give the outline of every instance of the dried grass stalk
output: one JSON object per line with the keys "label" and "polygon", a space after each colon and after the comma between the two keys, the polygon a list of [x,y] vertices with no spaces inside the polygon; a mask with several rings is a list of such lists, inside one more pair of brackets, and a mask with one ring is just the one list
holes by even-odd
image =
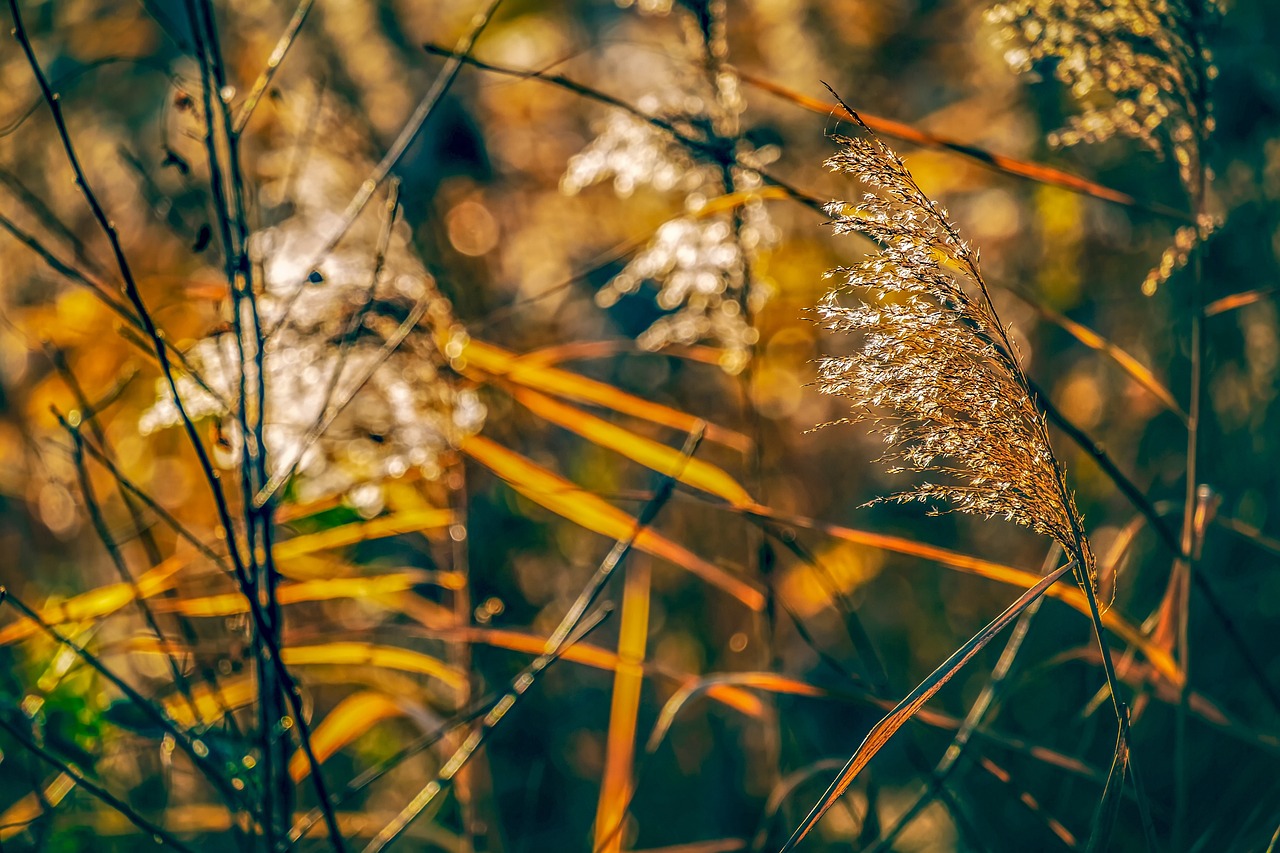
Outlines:
{"label": "dried grass stalk", "polygon": [[822,300],[816,311],[827,329],[860,335],[860,348],[851,356],[822,358],[818,372],[821,391],[853,400],[852,420],[870,422],[888,445],[883,459],[896,471],[920,472],[936,477],[878,501],[927,502],[934,512],[953,511],[1002,517],[1052,537],[1083,566],[1096,590],[1095,562],[1062,468],[1052,450],[1045,418],[1037,407],[1009,333],[997,315],[979,265],[978,252],[962,239],[943,208],[921,190],[900,158],[847,107],[865,137],[836,136],[844,148],[826,162],[831,170],[852,175],[872,190],[855,206],[835,201],[827,206],[836,234],[859,232],[872,238],[881,248],[858,263],[829,273],[840,282]]}

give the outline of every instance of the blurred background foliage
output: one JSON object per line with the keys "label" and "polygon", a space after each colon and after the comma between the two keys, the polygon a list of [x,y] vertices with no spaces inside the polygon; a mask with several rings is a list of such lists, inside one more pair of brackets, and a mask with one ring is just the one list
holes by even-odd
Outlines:
{"label": "blurred background foliage", "polygon": [[[280,509],[281,569],[296,586],[283,631],[313,724],[337,717],[326,776],[336,788],[512,678],[535,654],[619,534],[582,493],[525,480],[500,461],[513,452],[636,517],[657,481],[637,459],[646,438],[678,449],[693,415],[717,426],[696,453],[746,489],[680,487],[653,527],[667,545],[632,554],[607,594],[622,608],[518,701],[435,816],[413,824],[404,848],[729,850],[780,845],[839,765],[886,708],[904,694],[1018,593],[948,552],[1038,574],[1049,544],[1015,525],[867,502],[904,482],[874,465],[878,440],[838,421],[847,404],[814,388],[814,359],[851,347],[812,322],[826,271],[867,251],[857,238],[831,238],[813,204],[862,192],[822,168],[839,122],[822,81],[858,109],[966,150],[888,139],[977,248],[1030,376],[1177,530],[1184,487],[1191,275],[1179,271],[1148,296],[1140,287],[1182,223],[1167,210],[1187,210],[1175,167],[1124,139],[1060,150],[1045,141],[1073,106],[1050,72],[1016,77],[982,3],[954,0],[509,1],[501,4],[466,63],[396,165],[399,211],[388,223],[383,185],[314,287],[366,276],[387,227],[386,268],[432,290],[429,333],[395,369],[431,361],[448,394],[405,372],[407,403],[384,381],[375,392],[442,417],[424,455],[387,469],[390,439],[357,417],[325,447],[343,475],[292,481]],[[0,50],[0,308],[0,582],[179,721],[195,726],[250,793],[256,787],[252,712],[231,726],[211,699],[196,718],[138,608],[100,603],[121,579],[97,533],[83,488],[89,483],[117,551],[137,579],[168,558],[184,564],[149,600],[196,691],[213,676],[252,705],[250,625],[227,577],[170,528],[167,515],[219,551],[208,488],[183,435],[156,415],[158,371],[136,331],[33,245],[97,282],[117,280],[109,251],[75,184],[18,42]],[[1276,398],[1280,327],[1273,298],[1280,252],[1280,22],[1268,0],[1232,0],[1207,36],[1218,66],[1208,208],[1222,223],[1202,249],[1208,349],[1199,477],[1220,500],[1199,563],[1232,623],[1192,596],[1188,836],[1200,850],[1262,850],[1275,828],[1280,733],[1274,629],[1280,608]],[[98,197],[116,224],[147,304],[170,342],[187,351],[231,320],[204,143],[201,79],[183,3],[27,0],[22,15]],[[331,230],[483,9],[475,0],[325,0],[315,4],[239,138],[258,285],[308,274],[307,248]],[[903,850],[1083,847],[1113,748],[1088,619],[1054,598],[1037,614],[1017,665],[957,770],[893,844]],[[175,744],[116,687],[6,604],[0,714],[47,749],[197,847],[229,833],[227,812]],[[999,655],[984,651],[876,761],[806,845],[869,848],[915,801]],[[1087,448],[1053,434],[1115,598],[1112,614],[1172,652],[1152,619],[1166,592],[1172,554]],[[9,735],[0,740],[0,842],[18,849],[138,849],[152,842]],[[1116,641],[1134,715],[1134,750],[1160,836],[1173,821],[1176,686],[1128,641]],[[296,6],[275,0],[225,0],[214,5],[233,112],[242,105]],[[361,845],[438,771],[458,733],[345,802],[343,824]],[[1080,175],[1144,204],[1119,204],[984,164],[975,149]],[[672,722],[659,714],[682,686],[736,673],[772,673],[758,687],[691,697]],[[75,465],[72,432],[109,451],[114,467],[155,501],[130,507],[107,465]],[[518,378],[530,363],[598,381],[596,399]],[[1132,795],[1121,803],[1114,849],[1142,843]],[[619,108],[618,102],[672,123],[694,147]],[[198,423],[212,449],[229,444],[215,415]],[[628,431],[612,445],[582,412]],[[659,721],[670,728],[648,757],[644,742]],[[736,596],[706,579],[723,575],[745,585]],[[778,520],[768,537],[751,500]],[[694,295],[672,293],[674,270]],[[666,407],[650,417],[627,400]]]}

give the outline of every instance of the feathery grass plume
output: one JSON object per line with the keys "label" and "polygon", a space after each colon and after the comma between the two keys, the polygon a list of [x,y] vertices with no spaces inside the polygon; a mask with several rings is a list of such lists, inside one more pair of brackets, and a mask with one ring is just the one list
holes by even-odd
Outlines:
{"label": "feathery grass plume", "polygon": [[[849,110],[867,137],[834,137],[845,147],[826,162],[831,170],[852,175],[872,189],[855,208],[837,200],[827,206],[835,232],[866,234],[880,245],[879,251],[855,265],[828,274],[843,279],[819,304],[817,314],[828,329],[861,335],[861,348],[851,356],[822,358],[818,380],[823,393],[849,397],[854,402],[853,419],[871,422],[889,447],[883,458],[892,468],[940,475],[940,482],[925,482],[879,501],[931,503],[935,512],[949,510],[1005,518],[1052,537],[1083,567],[1096,587],[1095,562],[1062,468],[1051,450],[1045,417],[1038,410],[1011,339],[993,307],[979,265],[978,252],[962,239],[943,208],[920,189],[900,158]],[[850,294],[859,300],[852,306],[843,301]]]}
{"label": "feathery grass plume", "polygon": [[1203,37],[1207,20],[1219,12],[1214,0],[1006,0],[989,7],[986,19],[999,27],[997,37],[1006,47],[1004,59],[1015,72],[1027,74],[1047,66],[1080,104],[1078,114],[1069,117],[1067,126],[1048,135],[1051,144],[1064,146],[1103,141],[1116,136],[1131,137],[1160,157],[1169,156],[1177,163],[1180,178],[1197,210],[1197,223],[1177,229],[1175,240],[1141,284],[1143,293],[1149,296],[1188,260],[1192,248],[1214,231],[1214,220],[1198,212],[1203,191],[1203,144],[1215,127],[1207,90],[1217,71]]}
{"label": "feathery grass plume", "polygon": [[[362,515],[375,516],[383,509],[383,484],[415,469],[429,481],[443,476],[442,456],[482,428],[487,412],[476,392],[455,382],[448,366],[449,351],[465,344],[465,333],[454,320],[450,304],[413,250],[409,229],[387,210],[381,223],[372,208],[355,222],[346,237],[308,277],[308,268],[336,216],[337,206],[371,170],[345,111],[332,104],[319,110],[316,140],[299,166],[293,147],[316,106],[297,97],[295,107],[277,109],[282,129],[259,163],[264,213],[270,223],[251,234],[248,251],[262,269],[263,287],[256,300],[266,328],[274,328],[263,358],[267,386],[265,442],[273,463],[272,479],[293,479],[298,500],[305,502],[342,494]],[[234,411],[221,402],[233,398],[241,376],[235,338],[225,324],[191,346],[190,357],[219,399],[200,388],[191,376],[179,376],[178,387],[191,418],[214,418],[229,441],[215,447],[215,461],[228,468],[238,464],[239,429]],[[179,411],[162,387],[155,403],[139,420],[143,435],[180,423]]]}
{"label": "feathery grass plume", "polygon": [[[686,137],[725,151],[717,158],[697,153],[641,117],[616,112],[608,116],[598,135],[569,161],[560,186],[570,196],[592,185],[611,181],[617,196],[626,198],[643,185],[661,193],[681,192],[685,212],[665,222],[644,248],[596,294],[597,304],[607,309],[651,283],[657,287],[656,306],[665,313],[636,338],[642,347],[655,351],[669,345],[712,341],[724,350],[720,366],[733,375],[745,368],[759,335],[749,318],[769,300],[774,285],[761,273],[762,257],[780,241],[779,230],[756,193],[765,183],[759,171],[779,156],[775,145],[756,146],[739,133],[745,105],[738,76],[728,62],[726,4],[721,0],[688,4],[680,13],[686,55],[665,71],[666,85],[644,95],[637,104],[646,115],[662,118]],[[635,5],[641,14],[667,16],[674,8],[665,0],[618,1],[622,7]],[[708,201],[735,192],[748,197],[732,211],[711,212]]]}
{"label": "feathery grass plume", "polygon": [[999,37],[1012,45],[1004,54],[1006,62],[1018,73],[1029,73],[1039,64],[1053,62],[1053,73],[1081,103],[1079,114],[1069,117],[1068,126],[1049,136],[1051,143],[1065,145],[1103,141],[1117,135],[1129,136],[1159,155],[1170,155],[1177,162],[1184,185],[1192,188],[1198,179],[1202,141],[1214,128],[1207,95],[1209,81],[1216,76],[1211,54],[1203,42],[1204,19],[1217,10],[1210,0],[1008,0],[994,4],[987,12],[988,20],[1000,26]]}

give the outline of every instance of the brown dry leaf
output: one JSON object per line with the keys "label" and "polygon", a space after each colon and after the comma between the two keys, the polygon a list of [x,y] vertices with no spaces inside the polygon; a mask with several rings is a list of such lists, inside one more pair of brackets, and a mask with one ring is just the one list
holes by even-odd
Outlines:
{"label": "brown dry leaf", "polygon": [[636,534],[637,523],[634,518],[598,497],[528,459],[481,436],[472,436],[463,441],[461,450],[489,469],[526,497],[560,516],[613,540],[626,540],[635,535],[635,547],[641,551],[681,566],[705,581],[721,589],[753,610],[762,610],[765,602],[764,594],[753,582],[736,576],[698,556],[649,528],[643,528]]}

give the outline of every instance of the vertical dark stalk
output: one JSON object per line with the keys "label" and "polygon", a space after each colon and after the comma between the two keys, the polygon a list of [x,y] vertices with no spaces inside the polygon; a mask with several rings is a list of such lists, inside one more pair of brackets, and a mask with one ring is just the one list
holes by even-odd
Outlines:
{"label": "vertical dark stalk", "polygon": [[250,576],[235,536],[235,526],[219,475],[179,392],[168,345],[156,324],[142,297],[115,226],[90,186],[69,133],[58,95],[53,90],[35,54],[16,0],[7,0],[14,23],[13,35],[22,49],[53,119],[64,154],[75,176],[75,180],[99,228],[106,236],[123,283],[123,291],[153,349],[168,391],[174,403],[204,479],[209,487],[237,583],[247,599],[255,630],[266,639],[267,654],[276,675],[283,684],[302,747],[311,767],[311,777],[321,803],[331,842],[336,851],[346,849],[335,817],[332,811],[319,763],[309,743],[309,730],[304,717],[301,695],[280,658],[278,644],[273,640],[270,625],[254,592],[254,581]]}
{"label": "vertical dark stalk", "polygon": [[[1191,284],[1188,302],[1190,363],[1186,473],[1179,559],[1175,560],[1171,588],[1175,605],[1177,658],[1182,670],[1175,726],[1175,795],[1172,845],[1173,853],[1182,853],[1187,847],[1187,816],[1190,789],[1188,743],[1190,680],[1190,643],[1189,632],[1191,579],[1198,574],[1199,545],[1196,527],[1205,349],[1203,328],[1205,296],[1202,235],[1198,232],[1191,258]],[[1197,230],[1203,227],[1208,176],[1203,158],[1207,141],[1208,71],[1204,58],[1201,34],[1204,12],[1200,0],[1187,0],[1191,20],[1185,24],[1188,42],[1196,53],[1192,61],[1195,74],[1191,96],[1194,132],[1192,185],[1187,188]]]}

